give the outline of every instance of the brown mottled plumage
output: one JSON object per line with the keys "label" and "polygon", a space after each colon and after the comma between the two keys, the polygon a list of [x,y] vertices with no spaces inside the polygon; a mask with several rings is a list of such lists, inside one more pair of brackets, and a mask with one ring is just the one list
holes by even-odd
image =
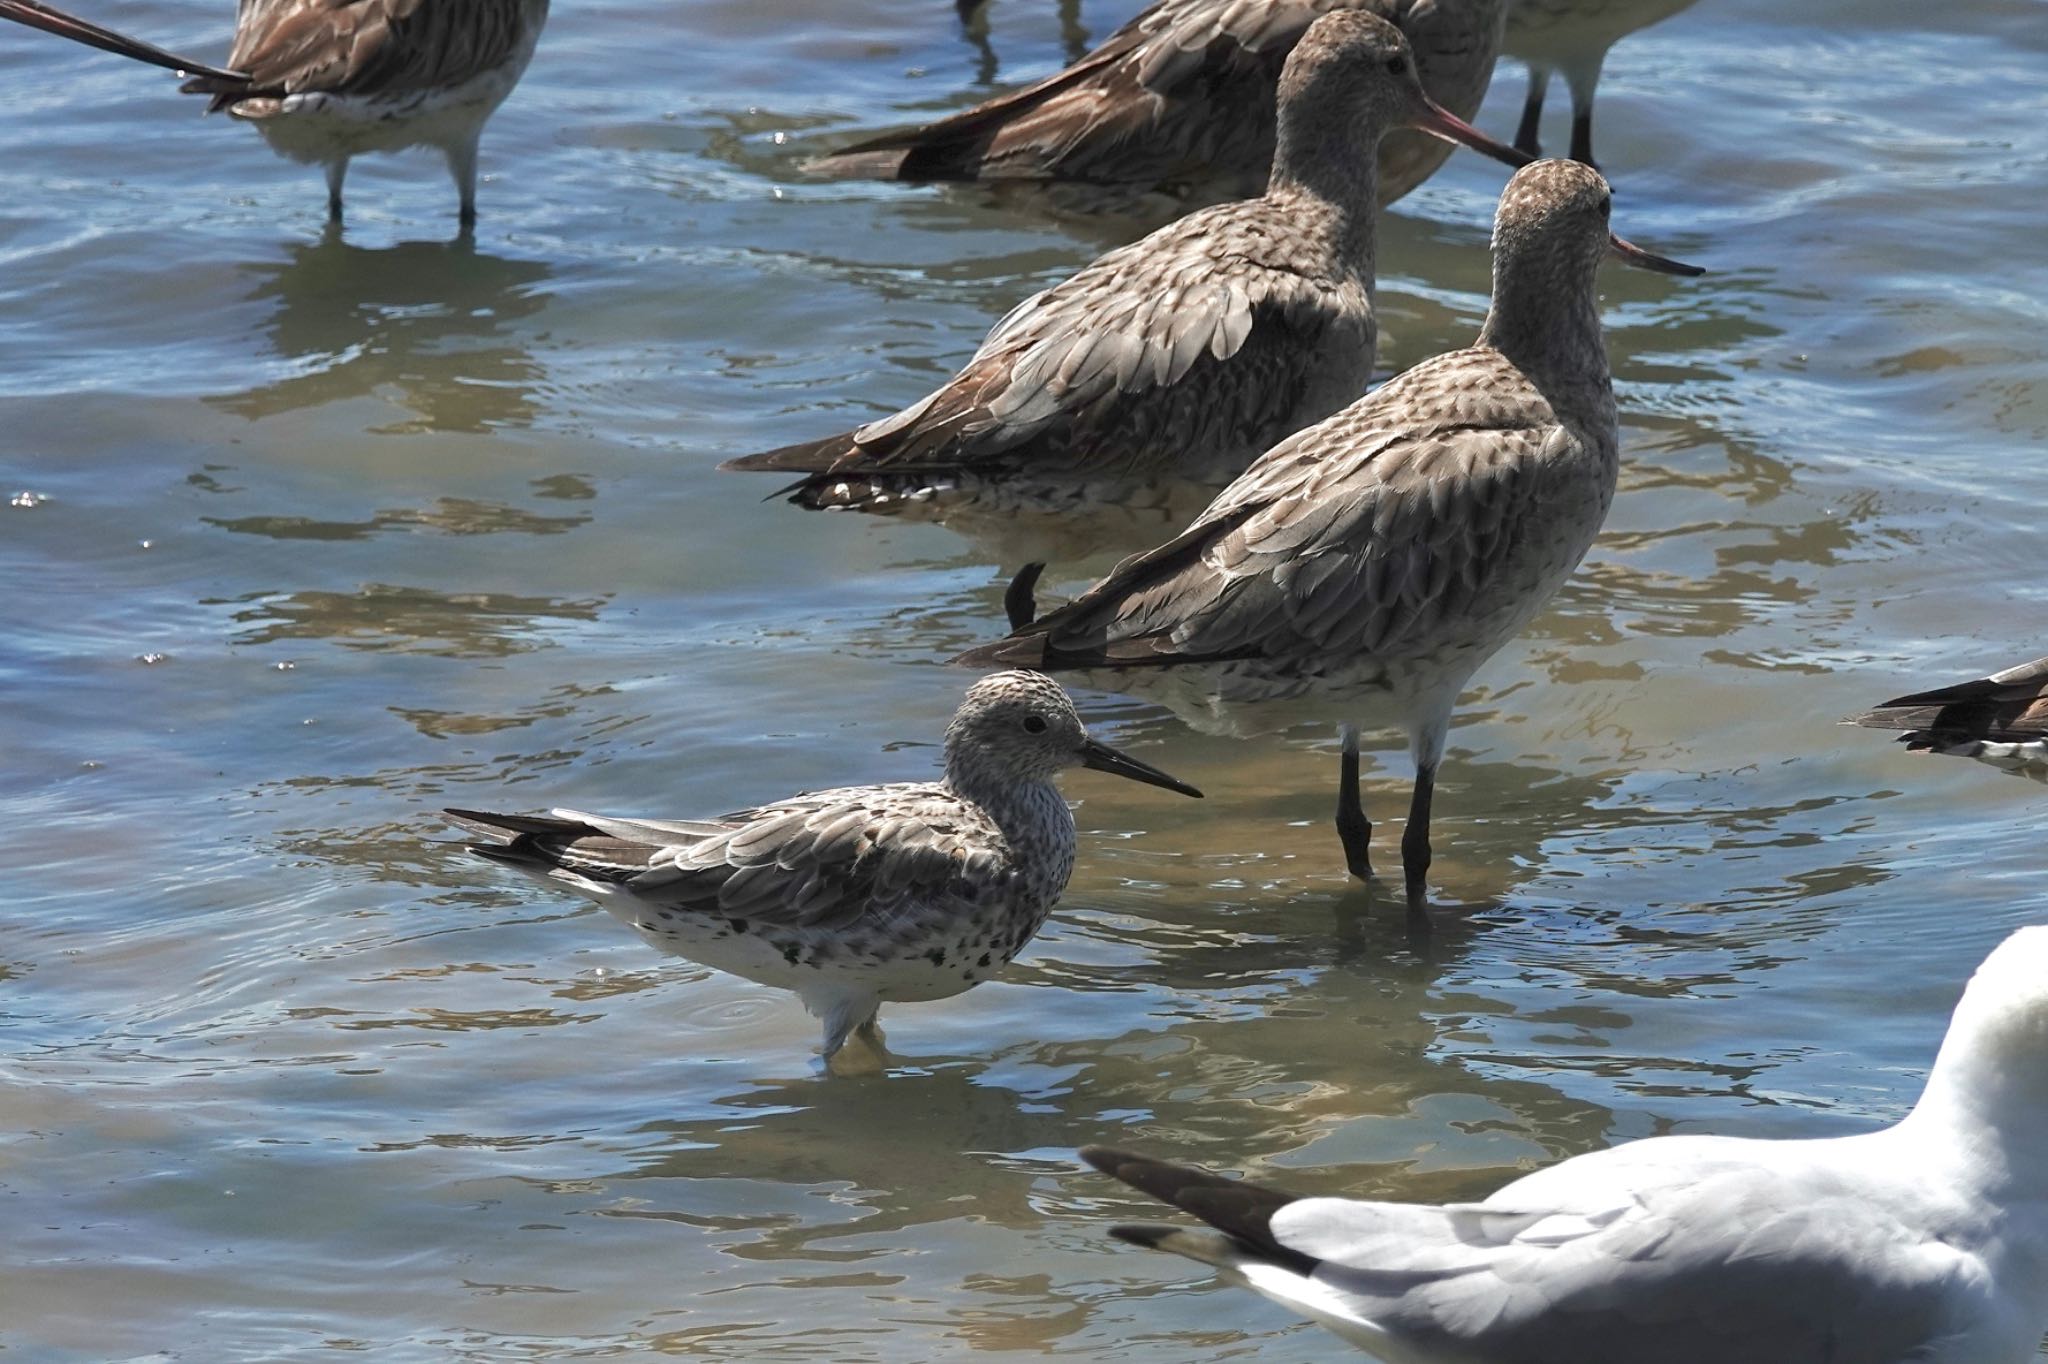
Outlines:
{"label": "brown mottled plumage", "polygon": [[[1275,92],[1284,64],[1295,44],[1320,15],[1346,9],[1364,10],[1397,24],[1411,43],[1424,87],[1433,99],[1464,120],[1475,115],[1490,82],[1507,0],[1162,0],[1130,21],[1083,58],[1053,76],[928,125],[870,139],[811,163],[817,173],[919,181],[1062,182],[1138,191],[1175,190],[1209,202],[1255,196],[1265,190],[1276,143]],[[1398,131],[1379,145],[1379,202],[1392,203],[1431,175],[1449,154],[1448,145],[1426,134]]]}
{"label": "brown mottled plumage", "polygon": [[326,166],[331,215],[340,217],[342,182],[353,155],[425,145],[443,151],[460,193],[462,220],[474,221],[477,144],[485,122],[520,79],[546,19],[549,0],[242,0],[226,69],[191,61],[32,0],[0,0],[0,17],[138,60],[191,73],[182,91],[212,96],[209,108],[254,123],[280,155]]}
{"label": "brown mottled plumage", "polygon": [[944,775],[936,782],[851,787],[806,793],[704,822],[620,819],[559,810],[545,817],[448,810],[456,824],[511,841],[474,846],[471,851],[594,900],[656,947],[757,982],[793,990],[822,1022],[828,1062],[855,1029],[870,1035],[881,1003],[949,998],[996,973],[1031,939],[1066,885],[1077,851],[1074,823],[1052,780],[1061,769],[1090,767],[1199,797],[1199,791],[1090,739],[1064,690],[1042,674],[1010,672],[983,679],[971,688],[946,732]]}
{"label": "brown mottled plumage", "polygon": [[1893,699],[1868,712],[1851,717],[1853,723],[1868,727],[1907,731],[1900,737],[1910,750],[1974,758],[2002,769],[2048,782],[2048,656],[1976,680]]}
{"label": "brown mottled plumage", "polygon": [[[1074,602],[957,662],[1097,672],[1104,687],[1158,694],[1195,722],[1242,729],[1238,708],[1310,699],[1312,709],[1350,709],[1407,729],[1419,775],[1403,851],[1410,895],[1419,896],[1428,860],[1428,807],[1452,708],[1467,679],[1544,605],[1591,545],[1611,502],[1618,471],[1617,420],[1596,302],[1595,267],[1610,250],[1649,267],[1697,274],[1610,237],[1610,190],[1592,169],[1550,160],[1520,169],[1504,191],[1495,224],[1493,304],[1475,346],[1430,359],[1266,453],[1174,540],[1126,560]],[[1357,733],[1348,723],[1338,825],[1353,872],[1367,876],[1366,823],[1356,798]]]}
{"label": "brown mottled plumage", "polygon": [[1515,155],[1435,107],[1420,88],[1405,39],[1386,21],[1358,10],[1322,16],[1295,47],[1280,85],[1280,135],[1271,188],[1261,198],[1205,209],[1103,257],[1067,281],[1027,299],[997,324],[969,364],[938,390],[898,414],[832,437],[729,461],[724,468],[802,472],[793,500],[804,506],[888,509],[935,498],[970,501],[992,483],[1059,485],[1235,471],[1271,442],[1335,410],[1364,389],[1373,361],[1374,144],[1386,129],[1403,122],[1440,131],[1512,161]]}

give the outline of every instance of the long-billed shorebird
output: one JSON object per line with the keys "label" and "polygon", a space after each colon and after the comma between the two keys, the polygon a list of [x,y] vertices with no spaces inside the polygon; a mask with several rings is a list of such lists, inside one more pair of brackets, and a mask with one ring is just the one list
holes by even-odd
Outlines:
{"label": "long-billed shorebird", "polygon": [[1001,970],[1031,939],[1065,888],[1076,857],[1076,826],[1052,779],[1065,768],[1088,767],[1198,797],[1200,791],[1090,738],[1063,689],[1040,673],[1009,672],[982,679],[969,690],[946,732],[943,776],[934,782],[846,787],[798,795],[710,820],[671,821],[610,818],[567,810],[534,817],[450,809],[452,821],[509,842],[473,846],[471,851],[597,902],[657,948],[762,984],[792,990],[821,1022],[828,1064],[855,1031],[874,1043],[880,1004],[953,997]]}
{"label": "long-billed shorebird", "polygon": [[1524,61],[1528,68],[1528,87],[1515,145],[1532,155],[1540,152],[1539,133],[1546,92],[1553,71],[1564,74],[1572,99],[1571,158],[1593,165],[1591,124],[1594,98],[1607,52],[1619,39],[1688,8],[1696,0],[1515,0],[1508,15],[1503,51]]}
{"label": "long-billed shorebird", "polygon": [[1896,698],[1850,720],[1866,727],[1906,731],[1900,737],[1909,749],[1970,758],[2048,783],[2048,656],[1976,680]]}
{"label": "long-billed shorebird", "polygon": [[2048,926],[2016,931],[1983,962],[1965,990],[1917,1104],[1897,1125],[1866,1134],[1810,1140],[1664,1135],[1578,1156],[1515,1180],[1478,1204],[1423,1205],[1303,1196],[1099,1146],[1080,1153],[1094,1167],[1207,1223],[1209,1230],[1151,1224],[1114,1227],[1118,1239],[1198,1260],[1392,1364],[2019,1364],[2035,1360],[2048,1322],[2048,1120]]}
{"label": "long-billed shorebird", "polygon": [[0,17],[189,76],[180,90],[210,96],[209,112],[222,110],[255,126],[279,155],[325,167],[330,218],[341,218],[345,172],[355,155],[425,146],[442,151],[459,192],[461,222],[474,223],[478,144],[484,124],[521,78],[548,13],[548,0],[240,0],[233,46],[224,68],[202,64],[32,0],[0,0]]}
{"label": "long-billed shorebird", "polygon": [[[826,175],[924,181],[1041,182],[1127,191],[1178,191],[1208,201],[1251,197],[1264,191],[1277,144],[1276,89],[1289,53],[1320,15],[1347,9],[1370,12],[1399,26],[1411,44],[1423,86],[1438,103],[1468,121],[1484,99],[1500,45],[1506,0],[1160,0],[1078,61],[1052,76],[929,125],[883,135],[813,161],[808,168]],[[1431,175],[1450,152],[1445,143],[1419,134],[1395,134],[1380,145],[1379,201],[1392,203]]]}
{"label": "long-billed shorebird", "polygon": [[1374,146],[1383,132],[1406,123],[1518,164],[1522,158],[1429,101],[1418,82],[1407,42],[1392,24],[1361,10],[1341,10],[1318,19],[1294,48],[1279,86],[1279,137],[1270,188],[1260,198],[1207,208],[1104,256],[1075,276],[1022,302],[999,322],[964,369],[910,408],[852,431],[726,462],[722,468],[800,473],[791,500],[808,507],[892,510],[933,500],[974,500],[997,488],[1032,502],[1080,487],[1167,475],[1233,475],[1270,443],[1337,409],[1364,390],[1374,357]]}
{"label": "long-billed shorebird", "polygon": [[[1609,233],[1610,188],[1593,169],[1551,159],[1518,170],[1501,197],[1493,235],[1494,281],[1491,307],[1475,345],[1428,360],[1264,454],[1175,539],[1124,562],[1072,603],[955,662],[1088,672],[1110,689],[1158,696],[1195,724],[1243,730],[1233,711],[1279,704],[1294,719],[1331,712],[1406,729],[1417,771],[1402,851],[1409,897],[1419,899],[1430,858],[1428,831],[1433,788],[1454,703],[1471,675],[1545,604],[1583,557],[1604,519],[1618,480],[1617,416],[1598,312],[1595,271],[1605,255],[1669,274],[1701,271],[1642,251]],[[1369,877],[1369,829],[1358,795],[1358,728],[1346,722],[1337,825],[1353,874]]]}

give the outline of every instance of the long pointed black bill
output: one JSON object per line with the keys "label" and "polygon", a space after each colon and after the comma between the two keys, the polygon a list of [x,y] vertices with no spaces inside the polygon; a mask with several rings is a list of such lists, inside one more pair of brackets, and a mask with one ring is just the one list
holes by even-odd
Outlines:
{"label": "long pointed black bill", "polygon": [[1193,798],[1202,798],[1203,793],[1196,788],[1093,739],[1084,740],[1081,750],[1083,767],[1121,776],[1136,781],[1164,788]]}
{"label": "long pointed black bill", "polygon": [[1609,254],[1630,265],[1657,272],[1688,277],[1696,277],[1706,274],[1705,268],[1673,260],[1642,249],[1616,235],[1610,234]]}

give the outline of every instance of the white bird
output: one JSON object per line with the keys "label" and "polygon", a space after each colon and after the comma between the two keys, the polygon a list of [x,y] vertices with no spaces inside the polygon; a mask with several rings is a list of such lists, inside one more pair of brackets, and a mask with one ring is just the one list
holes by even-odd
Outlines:
{"label": "white bird", "polygon": [[210,108],[254,125],[280,156],[325,167],[330,219],[342,217],[342,186],[350,160],[357,155],[426,146],[441,150],[460,194],[460,222],[474,223],[478,144],[484,124],[521,78],[548,14],[548,0],[240,0],[227,68],[208,66],[34,0],[0,0],[0,17],[93,47],[192,76],[180,90],[211,96]]}
{"label": "white bird", "polygon": [[1896,1126],[1854,1137],[1784,1140],[1682,1135],[1651,1138],[1576,1157],[1515,1181],[1480,1203],[1434,1206],[1304,1197],[1096,1146],[1081,1152],[1092,1165],[1207,1222],[1214,1232],[1156,1225],[1114,1227],[1115,1237],[1213,1264],[1224,1276],[1305,1315],[1389,1364],[2017,1364],[2034,1360],[2048,1322],[2048,925],[2017,930],[1983,962],[1965,990],[1918,1104]]}

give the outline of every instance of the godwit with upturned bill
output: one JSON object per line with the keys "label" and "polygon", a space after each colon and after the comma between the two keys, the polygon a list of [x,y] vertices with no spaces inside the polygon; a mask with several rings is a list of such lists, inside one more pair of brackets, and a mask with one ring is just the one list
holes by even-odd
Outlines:
{"label": "godwit with upturned bill", "polygon": [[1279,138],[1270,188],[1260,198],[1204,209],[1101,258],[1073,277],[1022,302],[993,329],[969,364],[934,392],[899,413],[845,433],[728,461],[722,468],[799,473],[791,500],[805,507],[891,511],[1000,497],[1041,505],[1109,498],[1102,487],[1163,476],[1233,475],[1269,444],[1355,399],[1371,376],[1376,330],[1373,310],[1375,141],[1390,128],[1404,123],[1460,141],[1516,165],[1522,159],[1431,102],[1418,83],[1407,42],[1396,27],[1364,11],[1343,10],[1320,17],[1294,49],[1280,84]]}
{"label": "godwit with upturned bill", "polygon": [[1496,213],[1492,304],[1475,345],[1428,360],[1264,454],[1176,538],[1125,561],[1070,604],[955,662],[1087,673],[1089,684],[1159,698],[1196,726],[1242,733],[1259,726],[1261,710],[1295,722],[1334,711],[1345,719],[1337,827],[1353,874],[1369,878],[1369,831],[1358,793],[1358,720],[1405,728],[1417,771],[1402,852],[1408,897],[1419,904],[1431,856],[1428,832],[1433,789],[1453,707],[1470,676],[1544,605],[1582,558],[1603,522],[1617,483],[1618,426],[1595,289],[1597,266],[1607,255],[1666,274],[1702,273],[1635,247],[1610,234],[1610,187],[1592,168],[1554,159],[1521,168],[1509,182]]}

